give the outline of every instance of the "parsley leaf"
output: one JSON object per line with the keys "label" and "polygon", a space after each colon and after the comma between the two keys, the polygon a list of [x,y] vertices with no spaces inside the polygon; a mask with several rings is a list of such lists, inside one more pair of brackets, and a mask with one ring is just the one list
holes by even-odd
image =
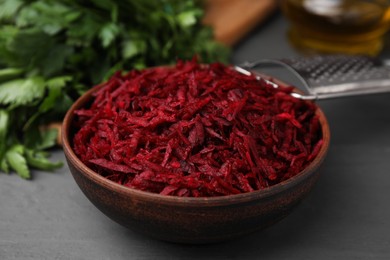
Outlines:
{"label": "parsley leaf", "polygon": [[52,171],[59,168],[63,166],[63,162],[52,162],[47,159],[47,154],[42,152],[35,152],[32,150],[27,149],[25,154],[27,163],[32,167],[43,170],[48,171]]}
{"label": "parsley leaf", "polygon": [[9,115],[7,111],[3,109],[1,109],[0,112],[0,162],[2,162],[3,158],[7,148],[7,139],[9,120]]}
{"label": "parsley leaf", "polygon": [[5,157],[9,165],[12,169],[16,171],[19,176],[25,179],[29,179],[32,177],[28,168],[26,159],[23,155],[24,151],[24,147],[21,145],[14,145],[6,152]]}
{"label": "parsley leaf", "polygon": [[36,99],[44,97],[45,91],[45,80],[41,77],[38,76],[25,79],[17,79],[0,84],[0,104],[8,106],[15,107],[29,104]]}

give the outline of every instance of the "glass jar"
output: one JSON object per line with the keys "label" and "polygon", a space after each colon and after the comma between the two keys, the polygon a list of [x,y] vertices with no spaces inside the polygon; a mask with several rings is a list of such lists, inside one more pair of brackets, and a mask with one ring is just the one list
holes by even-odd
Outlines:
{"label": "glass jar", "polygon": [[383,48],[384,37],[390,25],[390,9],[388,0],[281,0],[281,7],[283,12],[290,22],[289,37],[292,44],[299,49],[305,52],[335,53],[377,55]]}

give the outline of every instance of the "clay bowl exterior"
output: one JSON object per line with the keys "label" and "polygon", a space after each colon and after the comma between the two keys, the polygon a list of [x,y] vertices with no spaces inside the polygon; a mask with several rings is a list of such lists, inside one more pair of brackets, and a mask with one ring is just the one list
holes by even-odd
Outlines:
{"label": "clay bowl exterior", "polygon": [[63,149],[71,172],[77,184],[88,199],[102,212],[110,218],[120,224],[137,232],[143,233],[157,239],[174,242],[185,243],[210,243],[235,238],[267,227],[277,222],[289,214],[293,209],[310,191],[319,177],[319,169],[326,155],[330,140],[330,132],[328,123],[322,111],[318,108],[317,112],[322,128],[324,143],[317,157],[302,172],[290,179],[266,189],[243,194],[205,198],[188,198],[160,195],[129,188],[113,182],[101,176],[84,165],[77,157],[72,149],[73,130],[72,126],[74,111],[87,105],[91,99],[91,95],[97,88],[93,88],[77,100],[67,113],[64,119],[62,129]]}

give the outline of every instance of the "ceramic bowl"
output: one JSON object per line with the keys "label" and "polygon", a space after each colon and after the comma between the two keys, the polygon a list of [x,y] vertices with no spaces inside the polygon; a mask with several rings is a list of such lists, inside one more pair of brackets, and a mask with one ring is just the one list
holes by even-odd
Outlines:
{"label": "ceramic bowl", "polygon": [[91,89],[76,101],[67,113],[64,119],[62,129],[63,148],[69,168],[77,184],[88,199],[102,212],[110,218],[123,226],[161,240],[183,243],[210,243],[230,239],[263,229],[278,222],[290,213],[294,208],[311,191],[319,176],[319,169],[325,158],[329,146],[330,138],[329,126],[325,116],[319,107],[317,111],[322,129],[324,143],[318,155],[302,172],[286,181],[262,190],[242,194],[207,198],[188,198],[160,195],[129,188],[113,182],[101,176],[83,164],[77,157],[72,149],[74,111],[87,105],[91,99],[91,95],[97,89]]}

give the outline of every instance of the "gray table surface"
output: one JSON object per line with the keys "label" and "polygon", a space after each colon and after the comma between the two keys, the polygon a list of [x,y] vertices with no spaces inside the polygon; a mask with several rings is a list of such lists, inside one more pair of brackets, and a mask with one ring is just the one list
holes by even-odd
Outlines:
{"label": "gray table surface", "polygon": [[[34,172],[34,181],[24,181],[14,174],[10,175],[0,174],[0,259],[390,259],[390,94],[379,95],[324,101],[319,103],[328,117],[332,135],[331,147],[323,168],[319,181],[307,199],[303,201],[293,213],[276,225],[265,230],[231,241],[204,246],[182,245],[157,241],[123,228],[106,217],[89,202],[76,185],[66,166],[54,173]],[[285,33],[287,25],[283,17],[276,15],[266,23],[258,28],[234,50],[232,62],[236,63],[263,58],[280,58],[298,55],[288,44]],[[64,155],[60,149],[53,152],[53,160],[64,160]]]}

